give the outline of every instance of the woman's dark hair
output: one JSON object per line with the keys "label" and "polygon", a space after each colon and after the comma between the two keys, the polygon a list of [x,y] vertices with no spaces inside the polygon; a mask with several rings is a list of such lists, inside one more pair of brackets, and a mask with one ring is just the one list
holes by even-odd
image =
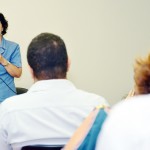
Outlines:
{"label": "woman's dark hair", "polygon": [[0,21],[2,25],[3,29],[4,30],[0,33],[3,35],[7,33],[8,23],[8,21],[7,21],[2,13],[0,13]]}

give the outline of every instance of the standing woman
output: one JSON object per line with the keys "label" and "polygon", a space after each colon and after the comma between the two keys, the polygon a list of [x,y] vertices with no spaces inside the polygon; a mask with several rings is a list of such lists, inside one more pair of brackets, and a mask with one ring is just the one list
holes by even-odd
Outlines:
{"label": "standing woman", "polygon": [[21,76],[22,70],[21,57],[20,52],[20,48],[18,44],[11,41],[6,40],[4,37],[4,36],[6,33],[8,26],[8,21],[7,21],[2,13],[0,13],[0,102],[4,101],[7,98],[11,96],[16,95],[16,90],[14,82],[14,77],[18,78]]}

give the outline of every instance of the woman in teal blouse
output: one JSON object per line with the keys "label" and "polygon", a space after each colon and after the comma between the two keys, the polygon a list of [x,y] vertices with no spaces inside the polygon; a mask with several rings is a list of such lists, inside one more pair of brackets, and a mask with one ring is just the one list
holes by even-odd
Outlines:
{"label": "woman in teal blouse", "polygon": [[8,21],[7,21],[2,13],[0,13],[0,102],[4,101],[7,98],[11,96],[16,95],[16,90],[14,82],[14,77],[18,78],[21,76],[22,70],[21,57],[20,52],[20,48],[18,44],[11,41],[6,40],[4,37],[4,36],[6,33],[8,26]]}

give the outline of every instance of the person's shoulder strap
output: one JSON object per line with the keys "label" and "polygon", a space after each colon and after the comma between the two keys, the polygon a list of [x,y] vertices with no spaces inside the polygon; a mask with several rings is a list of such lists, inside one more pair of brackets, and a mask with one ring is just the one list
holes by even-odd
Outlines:
{"label": "person's shoulder strap", "polygon": [[107,116],[107,114],[104,108],[100,108],[102,109],[99,109],[99,111],[91,128],[90,129],[90,130],[82,143],[79,147],[78,150],[90,150],[95,149],[95,145],[96,145],[97,138],[101,130],[103,123]]}
{"label": "person's shoulder strap", "polygon": [[[106,113],[107,111],[105,106],[99,106],[95,108],[87,117],[80,126],[75,132],[69,141],[63,149],[64,150],[76,150],[80,148],[80,147],[84,147],[82,146],[87,143],[86,141],[89,141],[89,138],[95,134],[95,133],[101,129],[101,127],[99,128],[97,130],[96,126],[100,127],[99,126],[99,125],[102,126],[101,125],[105,119],[107,113]],[[96,135],[96,139],[97,137],[99,135]],[[94,124],[94,128],[93,126]],[[83,142],[84,144],[82,144]]]}

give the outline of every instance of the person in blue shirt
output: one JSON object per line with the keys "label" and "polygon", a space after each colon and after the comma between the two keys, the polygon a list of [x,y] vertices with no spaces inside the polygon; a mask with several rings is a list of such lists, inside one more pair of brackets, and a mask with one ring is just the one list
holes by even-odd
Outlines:
{"label": "person in blue shirt", "polygon": [[14,81],[14,77],[19,78],[21,75],[22,71],[21,56],[20,52],[20,48],[18,44],[14,42],[6,40],[4,37],[5,33],[6,34],[8,26],[8,21],[7,21],[2,13],[0,13],[0,102],[4,101],[7,98],[11,96],[16,95],[16,90]]}

